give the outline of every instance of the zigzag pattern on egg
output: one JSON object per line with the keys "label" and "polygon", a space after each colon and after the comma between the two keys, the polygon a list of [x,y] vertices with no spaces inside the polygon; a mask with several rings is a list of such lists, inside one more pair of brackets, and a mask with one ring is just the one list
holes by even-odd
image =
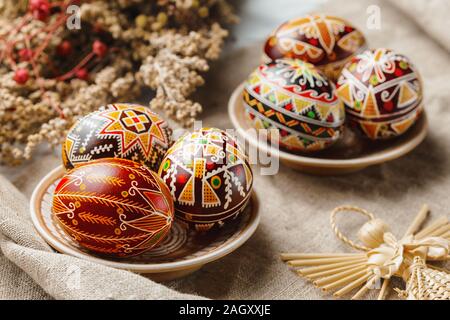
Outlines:
{"label": "zigzag pattern on egg", "polygon": [[325,149],[338,140],[342,133],[345,113],[343,105],[336,96],[334,84],[330,81],[317,69],[312,65],[299,60],[291,60],[285,59],[262,65],[249,76],[244,88],[243,97],[247,118],[251,125],[257,129],[278,129],[280,134],[279,141],[281,146],[293,152],[314,151]]}

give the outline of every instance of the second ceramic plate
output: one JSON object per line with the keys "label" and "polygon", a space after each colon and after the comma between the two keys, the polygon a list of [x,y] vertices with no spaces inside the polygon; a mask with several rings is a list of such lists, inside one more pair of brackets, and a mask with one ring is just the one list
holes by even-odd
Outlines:
{"label": "second ceramic plate", "polygon": [[245,113],[242,99],[243,83],[233,92],[229,101],[228,108],[229,115],[234,126],[237,130],[239,135],[243,137],[253,148],[259,148],[265,153],[278,154],[281,162],[286,165],[306,173],[321,175],[329,175],[346,174],[361,170],[370,166],[382,163],[396,159],[408,153],[418,146],[426,137],[428,127],[425,113],[423,114],[416,124],[400,137],[390,140],[376,142],[361,138],[354,134],[350,129],[346,128],[342,139],[329,149],[310,155],[299,155],[286,152],[281,150],[275,151],[264,141],[259,140],[248,131],[251,127],[245,117]]}

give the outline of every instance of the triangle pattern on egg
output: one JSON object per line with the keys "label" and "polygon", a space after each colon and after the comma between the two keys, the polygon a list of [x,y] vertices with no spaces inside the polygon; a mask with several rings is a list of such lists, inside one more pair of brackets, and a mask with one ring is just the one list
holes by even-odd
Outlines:
{"label": "triangle pattern on egg", "polygon": [[248,80],[248,84],[249,83],[253,85],[257,84],[261,82],[261,80],[257,74],[255,73],[253,73]]}
{"label": "triangle pattern on egg", "polygon": [[353,105],[353,98],[351,92],[351,88],[349,83],[346,83],[338,88],[337,93],[342,102],[344,102],[346,105],[351,106]]}
{"label": "triangle pattern on egg", "polygon": [[203,183],[203,192],[202,194],[203,206],[207,208],[219,206],[221,202],[219,198],[210,185],[208,181],[204,180]]}
{"label": "triangle pattern on egg", "polygon": [[283,105],[288,103],[289,102],[290,102],[291,97],[288,95],[280,91],[276,91],[275,94],[278,104],[283,104]]}
{"label": "triangle pattern on egg", "polygon": [[410,104],[416,100],[417,100],[418,96],[418,95],[410,86],[407,82],[406,82],[401,85],[400,90],[398,104],[398,108],[402,108]]}
{"label": "triangle pattern on egg", "polygon": [[379,112],[375,98],[373,92],[370,91],[366,97],[366,98],[362,112],[362,115],[368,118],[379,116]]}
{"label": "triangle pattern on egg", "polygon": [[380,126],[379,124],[369,123],[360,123],[360,125],[362,129],[367,135],[368,137],[372,139],[376,139],[377,137]]}
{"label": "triangle pattern on egg", "polygon": [[320,104],[322,103],[317,103],[315,107],[316,111],[319,113],[321,121],[322,120],[327,118],[329,113],[330,113],[330,107],[328,105]]}
{"label": "triangle pattern on egg", "polygon": [[191,176],[181,192],[178,198],[178,202],[181,204],[186,205],[194,205],[195,200],[194,197],[194,176]]}
{"label": "triangle pattern on egg", "polygon": [[282,138],[283,143],[291,147],[297,148],[299,149],[301,149],[305,146],[301,143],[300,138],[294,135],[290,135],[283,139]]}
{"label": "triangle pattern on egg", "polygon": [[265,96],[269,94],[272,90],[271,86],[270,86],[267,84],[263,83],[261,86],[261,95]]}
{"label": "triangle pattern on egg", "polygon": [[[320,113],[317,109],[315,105],[311,104],[308,108],[304,108],[302,112],[299,114],[302,116],[311,119],[321,119],[321,117]],[[313,114],[313,118],[312,116]]]}
{"label": "triangle pattern on egg", "polygon": [[411,117],[406,119],[395,123],[390,126],[394,129],[394,130],[396,133],[401,134],[408,130],[414,123],[415,121],[415,117]]}
{"label": "triangle pattern on egg", "polygon": [[293,99],[293,107],[294,105],[295,112],[299,113],[299,114],[303,112],[303,110],[308,109],[314,104],[311,102],[299,99]]}

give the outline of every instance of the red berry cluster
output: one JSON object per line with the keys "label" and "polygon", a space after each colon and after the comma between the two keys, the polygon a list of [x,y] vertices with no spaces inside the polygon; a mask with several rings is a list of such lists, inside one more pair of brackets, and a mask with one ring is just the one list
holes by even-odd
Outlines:
{"label": "red berry cluster", "polygon": [[18,69],[17,69],[14,76],[14,80],[19,84],[25,84],[29,79],[29,73],[27,69],[20,68]]}
{"label": "red berry cluster", "polygon": [[[31,78],[38,80],[43,78],[41,70],[46,70],[46,78],[52,78],[59,81],[63,81],[77,78],[85,81],[89,80],[89,71],[97,63],[108,55],[109,47],[104,41],[96,40],[92,43],[89,53],[80,60],[73,40],[65,39],[56,47],[54,51],[49,50],[49,46],[52,42],[52,38],[63,31],[68,17],[67,10],[68,6],[74,4],[81,4],[80,0],[62,0],[58,1],[42,0],[29,0],[27,12],[18,20],[16,26],[13,26],[12,33],[18,33],[34,19],[45,22],[41,30],[38,30],[32,34],[26,35],[19,40],[12,38],[12,40],[4,40],[5,44],[0,52],[0,63],[5,64],[14,70],[13,80],[19,85],[26,85]],[[65,59],[59,59],[66,61],[79,61],[76,65],[62,75],[58,67],[54,65],[55,59],[51,56],[52,54]],[[30,45],[35,35],[43,32],[46,34],[41,43],[34,47]],[[49,102],[60,115],[60,117],[65,117],[58,105],[49,100]],[[100,36],[102,28],[100,24],[95,24],[92,30]],[[37,81],[42,95],[45,96],[46,90],[43,85],[43,81]],[[44,64],[47,68],[41,68]]]}
{"label": "red berry cluster", "polygon": [[[18,31],[32,19],[36,19],[42,21],[47,21],[54,14],[60,15],[52,20],[52,24],[45,26],[46,32],[48,29],[48,35],[43,44],[37,48],[30,48],[25,44],[31,41],[24,41],[25,47],[17,51],[17,60],[20,62],[28,62],[32,69],[31,71],[24,67],[16,68],[15,73],[13,78],[17,84],[23,85],[27,83],[30,78],[30,74],[37,78],[40,77],[36,67],[45,50],[50,42],[51,36],[59,31],[63,28],[67,18],[66,11],[67,6],[81,3],[77,0],[69,0],[57,2],[51,2],[48,0],[30,0],[28,6],[28,12],[23,18],[23,22],[19,23],[17,30]],[[91,52],[69,71],[62,75],[56,77],[57,80],[67,80],[74,77],[84,80],[89,80],[89,70],[87,65],[93,58],[102,59],[108,54],[109,50],[108,46],[103,42],[99,40],[95,40],[92,45]],[[71,40],[63,40],[57,47],[55,53],[60,57],[68,58],[72,56],[75,51]],[[12,53],[17,42],[12,40],[9,44],[10,52],[0,52],[0,56],[7,55],[12,66],[16,66],[16,62]],[[95,28],[101,28],[99,25]]]}

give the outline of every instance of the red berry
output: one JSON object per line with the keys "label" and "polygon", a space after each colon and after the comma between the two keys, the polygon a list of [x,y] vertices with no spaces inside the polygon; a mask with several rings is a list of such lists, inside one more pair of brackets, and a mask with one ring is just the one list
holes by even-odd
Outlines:
{"label": "red berry", "polygon": [[27,69],[20,68],[22,69],[17,69],[15,73],[14,78],[13,78],[16,82],[17,83],[22,85],[26,83],[29,79],[29,73]]}
{"label": "red berry", "polygon": [[64,57],[68,56],[73,52],[73,48],[71,42],[67,40],[65,40],[59,44],[57,48],[57,54]]}
{"label": "red berry", "polygon": [[25,49],[21,49],[18,54],[19,54],[20,61],[30,61],[33,55],[33,51],[30,49],[29,49],[23,48]]}
{"label": "red berry", "polygon": [[29,8],[31,11],[36,10],[37,10],[42,6],[40,5],[47,3],[48,5],[48,1],[44,0],[30,0],[29,3]]}
{"label": "red berry", "polygon": [[89,78],[89,74],[87,69],[86,68],[82,68],[78,70],[77,70],[75,74],[77,78],[83,80],[87,80]]}
{"label": "red berry", "polygon": [[44,21],[49,17],[51,8],[50,4],[48,0],[30,0],[29,4],[29,8],[33,15],[33,17],[39,20]]}
{"label": "red berry", "polygon": [[107,54],[108,50],[108,48],[106,44],[99,40],[95,40],[93,44],[93,51],[97,56],[101,58],[105,56]]}

